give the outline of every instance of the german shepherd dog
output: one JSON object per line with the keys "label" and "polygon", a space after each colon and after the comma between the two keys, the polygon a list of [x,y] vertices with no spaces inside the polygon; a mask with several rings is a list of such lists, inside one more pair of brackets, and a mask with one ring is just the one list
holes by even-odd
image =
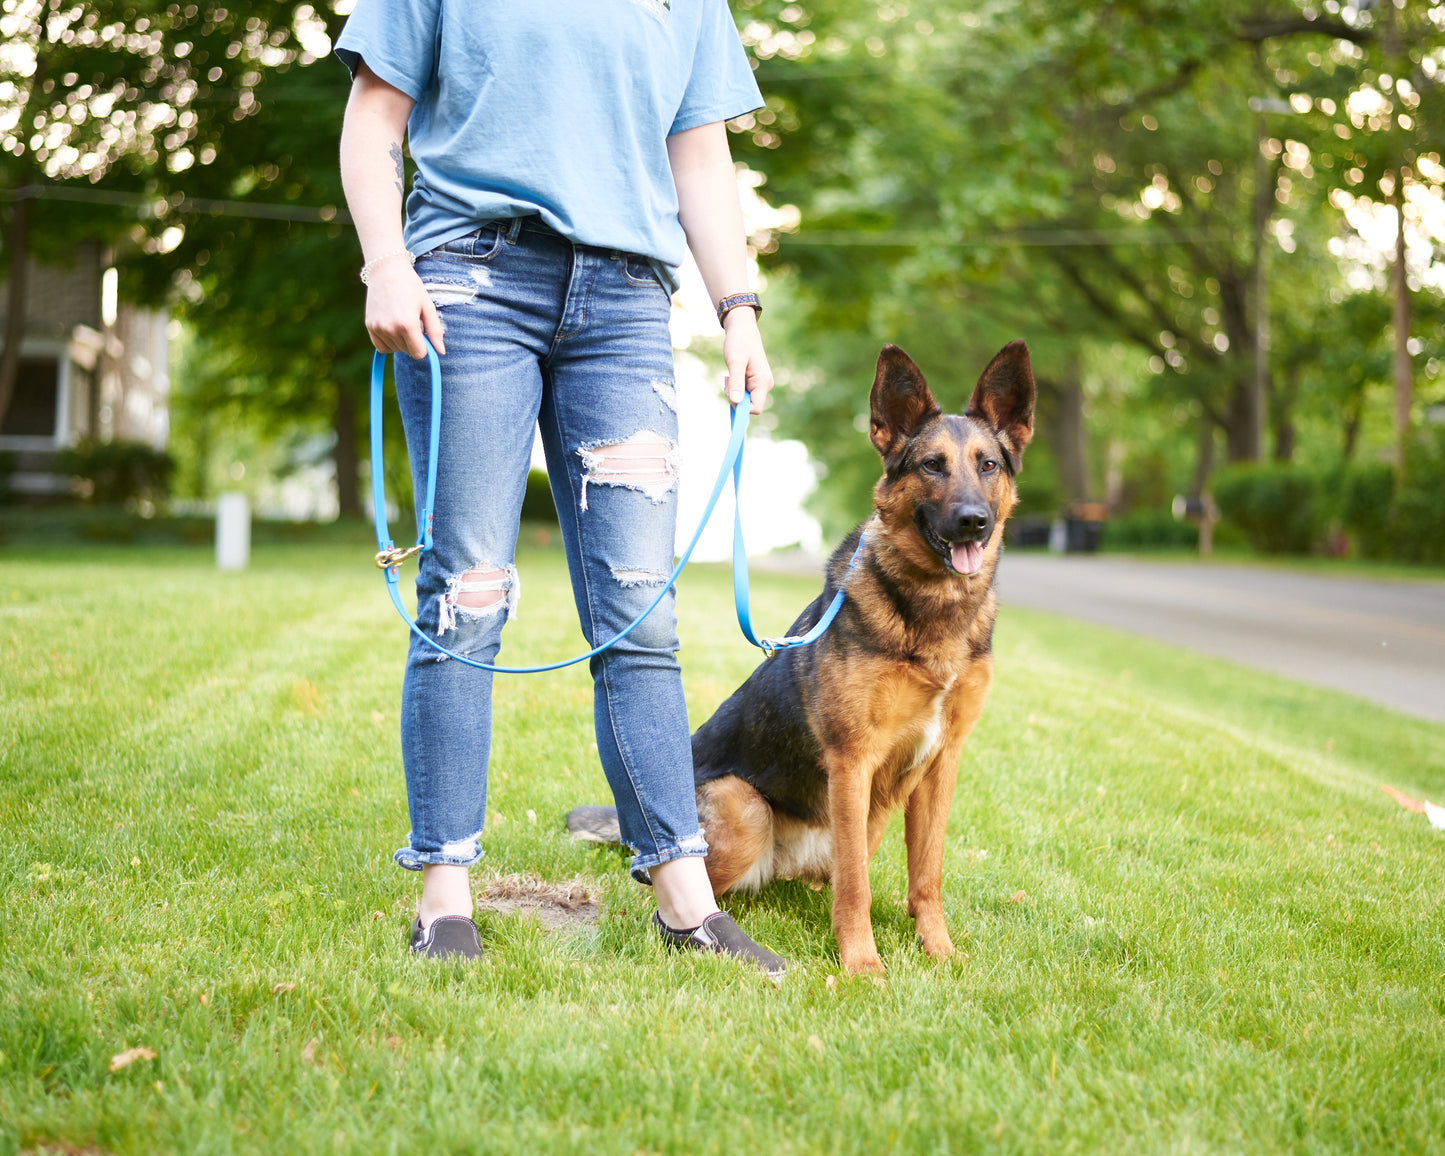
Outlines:
{"label": "german shepherd dog", "polygon": [[816,623],[840,587],[846,592],[842,610],[828,631],[812,646],[784,649],[762,663],[692,736],[698,811],[710,847],[705,863],[715,893],[756,889],[775,878],[800,878],[833,883],[832,919],[844,971],[855,974],[883,972],[871,926],[869,868],[893,811],[904,809],[909,905],[924,952],[939,959],[955,952],[943,915],[941,888],[945,832],[963,744],[979,718],[992,677],[991,639],[997,604],[993,583],[1005,520],[1017,499],[1014,479],[1031,436],[1035,389],[1026,345],[1015,340],[984,369],[964,415],[943,415],[917,366],[901,349],[887,344],[880,354],[870,399],[870,440],[883,459],[884,474],[874,488],[874,513],[831,555],[822,592],[799,616],[788,633],[801,635]]}

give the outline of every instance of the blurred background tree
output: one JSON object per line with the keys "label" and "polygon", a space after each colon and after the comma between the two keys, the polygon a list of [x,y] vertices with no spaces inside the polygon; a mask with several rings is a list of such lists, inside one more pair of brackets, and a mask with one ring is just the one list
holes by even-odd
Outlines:
{"label": "blurred background tree", "polygon": [[[1038,434],[1023,481],[1024,511],[1050,518],[1070,502],[1105,502],[1115,522],[1163,527],[1173,494],[1199,495],[1226,464],[1239,492],[1262,464],[1259,510],[1293,470],[1318,491],[1311,549],[1357,526],[1372,494],[1396,536],[1426,532],[1412,510],[1427,509],[1445,410],[1442,355],[1445,5],[1431,0],[1009,0],[978,6],[940,0],[732,0],[768,106],[734,125],[734,149],[772,204],[795,206],[800,225],[753,238],[769,280],[769,349],[787,387],[777,392],[778,433],[802,440],[828,476],[811,501],[832,538],[865,512],[878,464],[865,438],[867,385],[880,343],[900,343],[924,366],[945,406],[962,406],[979,370],[1007,339],[1028,339],[1039,385]],[[44,185],[45,196],[11,197],[7,257],[90,230],[112,240],[130,293],[169,301],[189,328],[174,414],[183,484],[203,493],[222,438],[248,437],[334,457],[341,511],[358,513],[359,401],[367,376],[357,249],[343,210],[334,155],[348,79],[328,50],[344,19],[333,4],[254,3],[235,13],[219,7],[17,0],[4,16],[7,47],[0,59],[0,165],[10,190]]]}
{"label": "blurred background tree", "polygon": [[[1375,447],[1366,398],[1381,382],[1381,349],[1389,345],[1398,397],[1420,362],[1432,397],[1439,393],[1438,325],[1409,327],[1410,299],[1418,319],[1438,317],[1442,279],[1433,252],[1440,239],[1441,127],[1445,6],[1408,0],[1383,6],[1273,3],[1064,3],[1027,0],[976,8],[937,3],[740,3],[736,5],[769,107],[740,126],[738,154],[766,177],[765,194],[801,210],[797,233],[763,239],[765,264],[791,285],[785,363],[812,367],[797,389],[779,395],[784,421],[834,471],[821,511],[834,531],[865,508],[874,465],[847,436],[848,420],[861,421],[866,353],[884,338],[904,345],[946,383],[955,405],[997,344],[1019,334],[1031,341],[1040,383],[1040,445],[1031,458],[1026,498],[1042,464],[1044,500],[1103,496],[1117,513],[1142,501],[1157,507],[1173,490],[1198,493],[1218,461],[1352,458],[1363,435]],[[1387,278],[1378,242],[1403,187],[1414,262],[1393,259],[1403,276]],[[1402,462],[1410,423],[1396,418],[1395,461]]]}

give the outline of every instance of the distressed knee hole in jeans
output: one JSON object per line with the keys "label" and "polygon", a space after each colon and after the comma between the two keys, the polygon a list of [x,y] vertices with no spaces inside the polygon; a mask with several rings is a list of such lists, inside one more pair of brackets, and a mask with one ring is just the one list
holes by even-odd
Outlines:
{"label": "distressed knee hole in jeans", "polygon": [[459,620],[474,620],[486,618],[505,612],[509,620],[515,617],[520,590],[520,581],[515,566],[500,568],[485,563],[449,579],[439,605],[438,618],[438,636],[444,635],[456,627]]}
{"label": "distressed knee hole in jeans", "polygon": [[654,431],[642,430],[619,443],[585,445],[577,451],[583,462],[580,510],[588,510],[587,489],[589,484],[623,487],[641,492],[655,502],[659,502],[675,488],[678,476],[677,450],[671,441]]}
{"label": "distressed knee hole in jeans", "polygon": [[667,572],[641,569],[612,568],[610,572],[613,578],[624,588],[645,586],[658,587],[663,585],[669,576]]}

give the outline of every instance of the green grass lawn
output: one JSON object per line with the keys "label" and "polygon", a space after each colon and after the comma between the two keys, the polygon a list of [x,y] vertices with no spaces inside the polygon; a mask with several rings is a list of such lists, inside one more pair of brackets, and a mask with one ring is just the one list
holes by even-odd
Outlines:
{"label": "green grass lawn", "polygon": [[[486,857],[479,873],[586,879],[601,893],[600,924],[555,934],[522,917],[483,916],[487,962],[471,968],[408,960],[402,946],[418,881],[390,862],[408,827],[396,732],[404,632],[363,549],[270,547],[244,575],[216,574],[207,551],[118,548],[0,553],[0,1153],[819,1152],[1445,1150],[1445,838],[1386,799],[1380,781],[1445,802],[1445,729],[1351,699],[1098,628],[1010,609],[998,624],[996,687],[964,760],[952,817],[943,897],[960,958],[938,966],[920,954],[905,910],[901,819],[872,866],[875,926],[887,980],[840,977],[824,892],[789,882],[726,904],[750,931],[800,964],[779,987],[724,960],[666,956],[643,929],[649,903],[616,850],[570,844],[561,817],[575,803],[607,800],[591,741],[590,682],[582,670],[499,679]],[[694,567],[682,584],[682,659],[695,724],[746,675],[757,654],[738,638],[722,568]],[[560,657],[581,648],[556,551],[524,555],[521,617],[509,629],[503,661]],[[778,632],[814,590],[811,581],[759,575],[754,606],[762,629]],[[156,1053],[110,1072],[111,1057],[138,1046]]]}

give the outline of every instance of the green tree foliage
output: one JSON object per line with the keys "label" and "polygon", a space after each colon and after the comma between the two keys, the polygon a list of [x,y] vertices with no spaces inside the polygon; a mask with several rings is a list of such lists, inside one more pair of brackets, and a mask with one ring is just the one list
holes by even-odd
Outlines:
{"label": "green tree foliage", "polygon": [[[227,134],[225,161],[185,180],[186,197],[171,214],[148,225],[150,237],[171,235],[161,254],[131,263],[147,294],[160,295],[175,287],[179,307],[198,337],[179,400],[181,419],[198,435],[219,422],[240,422],[273,437],[293,431],[330,430],[342,515],[359,515],[357,439],[365,429],[364,410],[372,348],[363,325],[364,289],[358,278],[360,250],[346,217],[337,161],[337,145],[348,86],[346,70],[336,59],[326,58],[309,65],[284,61],[271,70],[256,95],[254,111]],[[247,204],[289,210],[290,219],[240,213]],[[186,202],[199,199],[228,207],[221,213],[186,213]],[[328,39],[339,32],[342,20],[333,13],[319,30]]]}
{"label": "green tree foliage", "polygon": [[308,60],[304,42],[316,19],[310,4],[256,0],[233,10],[213,4],[164,3],[159,0],[12,0],[0,16],[0,184],[9,193],[4,268],[12,283],[0,369],[0,419],[10,399],[22,327],[27,255],[58,259],[81,237],[117,239],[138,208],[167,213],[159,190],[180,174],[208,168],[223,155],[223,138],[257,109],[256,89],[268,71],[291,60]]}
{"label": "green tree foliage", "polygon": [[[967,376],[1005,336],[1030,340],[1045,408],[1070,359],[1097,359],[1080,348],[1129,345],[1147,360],[1130,402],[1200,427],[1177,430],[1170,455],[1197,444],[1203,474],[1218,431],[1231,461],[1257,459],[1252,402],[1258,344],[1256,287],[1261,259],[1269,276],[1268,314],[1282,338],[1266,367],[1277,454],[1293,455],[1295,407],[1341,396],[1348,406],[1380,372],[1378,333],[1364,331],[1380,315],[1381,283],[1352,287],[1329,241],[1354,235],[1341,219],[1343,189],[1389,188],[1391,167],[1407,156],[1413,182],[1428,192],[1445,178],[1427,142],[1440,137],[1438,68],[1445,67],[1445,6],[1408,0],[1403,8],[1224,1],[1097,3],[1022,0],[975,10],[930,0],[876,5],[844,0],[807,4],[744,0],[738,7],[769,107],[744,128],[739,153],[767,176],[769,197],[800,207],[803,225],[767,258],[798,282],[786,346],[818,369],[816,383],[783,400],[786,423],[831,467],[844,461],[846,499],[856,513],[861,495],[845,479],[862,472],[860,452],[834,446],[855,414],[868,347],[885,338],[907,345],[926,368]],[[1349,313],[1357,349],[1340,351],[1339,308]]]}

